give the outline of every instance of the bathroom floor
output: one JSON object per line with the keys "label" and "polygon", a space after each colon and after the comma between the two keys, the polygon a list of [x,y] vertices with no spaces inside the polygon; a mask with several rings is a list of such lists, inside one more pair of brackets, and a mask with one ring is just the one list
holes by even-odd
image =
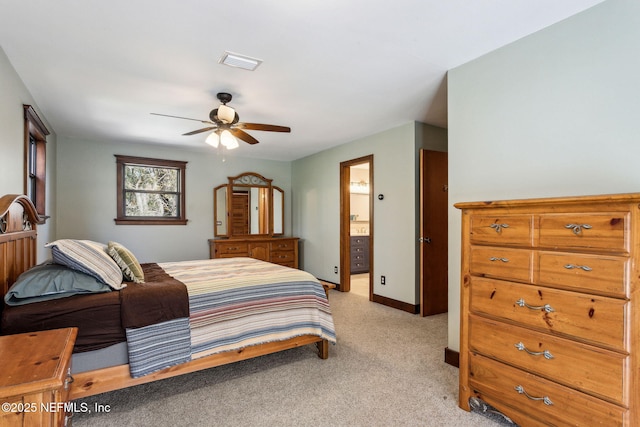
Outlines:
{"label": "bathroom floor", "polygon": [[369,297],[369,273],[363,273],[361,274],[357,274],[351,275],[351,292],[358,295],[363,296],[367,298]]}

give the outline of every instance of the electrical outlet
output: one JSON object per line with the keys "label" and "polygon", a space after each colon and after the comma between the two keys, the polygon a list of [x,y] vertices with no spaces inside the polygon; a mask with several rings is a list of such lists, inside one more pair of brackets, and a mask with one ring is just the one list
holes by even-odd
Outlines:
{"label": "electrical outlet", "polygon": [[334,266],[334,274],[338,274],[338,266]]}
{"label": "electrical outlet", "polygon": [[386,278],[383,274],[381,277],[381,285],[386,285]]}

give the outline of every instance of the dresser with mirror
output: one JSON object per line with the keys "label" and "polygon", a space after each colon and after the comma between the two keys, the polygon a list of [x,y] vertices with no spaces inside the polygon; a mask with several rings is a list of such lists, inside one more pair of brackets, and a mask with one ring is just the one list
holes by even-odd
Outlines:
{"label": "dresser with mirror", "polygon": [[214,188],[213,192],[214,206],[214,239],[209,239],[210,258],[250,257],[298,269],[298,237],[284,237],[284,190],[271,184],[273,180],[253,172],[246,172],[240,175],[228,178],[228,182]]}

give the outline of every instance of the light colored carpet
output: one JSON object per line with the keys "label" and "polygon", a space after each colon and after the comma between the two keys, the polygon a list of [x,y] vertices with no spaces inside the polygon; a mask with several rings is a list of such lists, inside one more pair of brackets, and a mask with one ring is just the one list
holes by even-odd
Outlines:
{"label": "light colored carpet", "polygon": [[469,413],[457,407],[457,369],[444,363],[444,349],[447,344],[447,313],[424,318],[374,303],[357,294],[331,291],[330,299],[339,343],[329,349],[330,355],[328,360],[317,359],[314,346],[308,346],[162,381],[104,394],[81,400],[92,409],[96,403],[109,406],[110,413],[76,413],[73,422],[76,427],[125,425],[139,426],[418,426],[495,427],[499,424],[476,413]]}

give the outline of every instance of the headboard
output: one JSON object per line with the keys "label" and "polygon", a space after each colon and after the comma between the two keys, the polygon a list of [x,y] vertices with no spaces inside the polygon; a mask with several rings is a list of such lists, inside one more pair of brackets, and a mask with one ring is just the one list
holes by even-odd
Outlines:
{"label": "headboard", "polygon": [[[35,207],[28,197],[23,195],[10,194],[0,197],[0,292],[2,299],[19,275],[36,264],[37,245],[36,240],[36,224],[43,223]],[[0,300],[0,311],[3,304]]]}

